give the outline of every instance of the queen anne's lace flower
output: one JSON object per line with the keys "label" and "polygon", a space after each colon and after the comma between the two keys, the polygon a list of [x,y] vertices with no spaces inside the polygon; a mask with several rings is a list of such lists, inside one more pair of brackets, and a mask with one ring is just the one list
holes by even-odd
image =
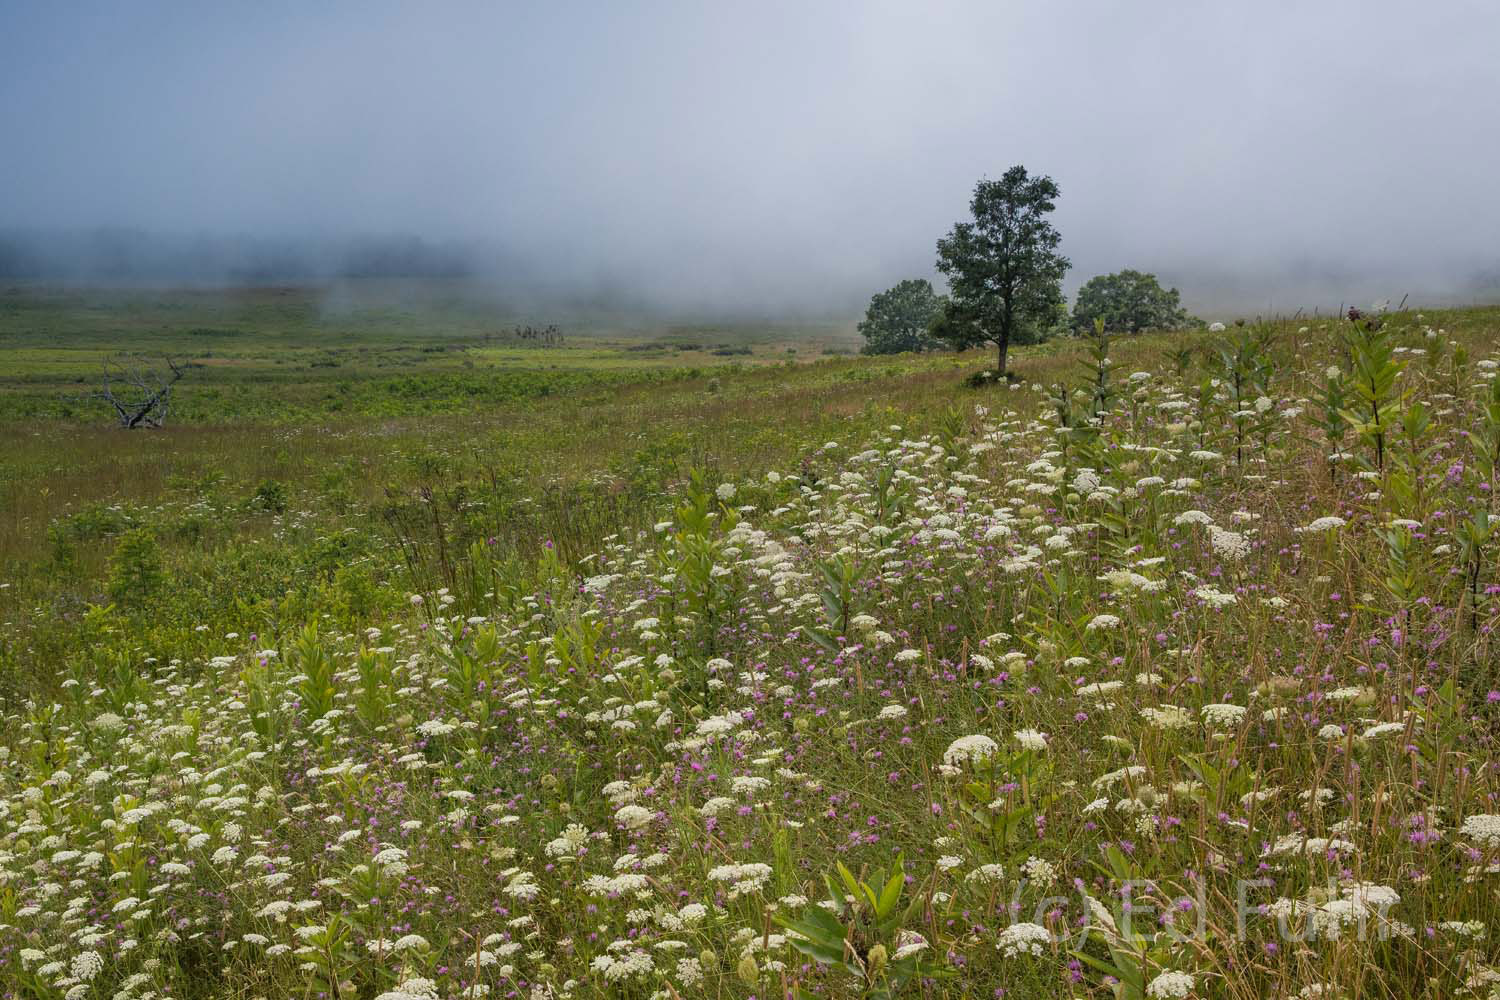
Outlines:
{"label": "queen anne's lace flower", "polygon": [[94,979],[102,969],[104,964],[102,956],[97,952],[89,950],[77,953],[72,959],[70,965],[70,971],[73,977],[85,983]]}
{"label": "queen anne's lace flower", "polygon": [[1046,735],[1035,729],[1025,729],[1017,731],[1013,734],[1015,739],[1023,749],[1035,751],[1045,751],[1048,745]]}
{"label": "queen anne's lace flower", "polygon": [[653,815],[651,811],[640,806],[634,805],[627,805],[622,807],[615,812],[615,820],[623,828],[632,830],[643,827],[651,822]]}
{"label": "queen anne's lace flower", "polygon": [[1190,996],[1194,987],[1194,979],[1192,975],[1182,972],[1168,970],[1153,978],[1146,988],[1146,995],[1153,1000],[1177,1000]]}
{"label": "queen anne's lace flower", "polygon": [[1200,712],[1205,722],[1211,726],[1226,728],[1239,725],[1243,720],[1247,712],[1245,707],[1232,704],[1210,704],[1202,707]]}
{"label": "queen anne's lace flower", "polygon": [[1006,927],[999,935],[997,947],[1006,958],[1013,958],[1023,955],[1041,956],[1052,940],[1051,934],[1045,927],[1029,922],[1021,922]]}
{"label": "queen anne's lace flower", "polygon": [[1475,814],[1465,818],[1458,831],[1461,835],[1486,848],[1500,847],[1500,815],[1486,814]]}
{"label": "queen anne's lace flower", "polygon": [[943,756],[944,763],[953,766],[957,766],[967,763],[980,764],[992,758],[998,752],[998,745],[991,737],[981,734],[963,736],[951,742]]}

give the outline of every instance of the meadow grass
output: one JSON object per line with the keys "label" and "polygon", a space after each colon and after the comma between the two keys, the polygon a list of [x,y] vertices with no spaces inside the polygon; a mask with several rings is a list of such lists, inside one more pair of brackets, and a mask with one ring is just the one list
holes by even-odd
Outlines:
{"label": "meadow grass", "polygon": [[[532,318],[509,316],[455,291],[380,286],[345,292],[302,289],[178,290],[13,289],[0,298],[0,346],[9,362],[0,378],[0,424],[8,444],[0,458],[0,567],[0,690],[20,691],[50,676],[92,638],[76,622],[91,607],[109,607],[150,625],[157,638],[205,623],[262,629],[342,571],[361,614],[454,571],[447,556],[483,538],[530,560],[550,537],[576,556],[613,530],[640,525],[691,467],[764,468],[803,449],[808,434],[834,434],[852,417],[884,407],[933,408],[921,396],[934,381],[951,381],[972,362],[939,357],[868,363],[823,353],[847,345],[836,330],[815,325],[634,325],[595,315],[579,319],[563,349],[495,348],[484,337]],[[197,365],[176,391],[169,427],[155,434],[112,429],[104,404],[79,398],[95,384],[100,363],[124,347]],[[113,547],[122,533],[145,527],[177,585],[135,595],[110,587]],[[335,567],[330,551],[369,550],[364,561]],[[331,368],[321,362],[332,351],[351,359]],[[412,519],[414,503],[443,516]],[[713,355],[723,345],[752,354]]]}
{"label": "meadow grass", "polygon": [[[11,418],[0,478],[0,658],[7,742],[0,796],[0,979],[17,995],[446,997],[513,996],[1432,997],[1493,993],[1500,826],[1494,754],[1500,683],[1491,643],[1497,575],[1490,512],[1500,453],[1500,311],[1471,310],[1246,325],[1221,332],[1058,343],[1020,353],[1020,383],[970,388],[983,354],[708,366],[643,364],[622,342],[604,380],[374,417],[307,404],[301,416],[240,422],[189,415],[164,433],[123,433],[59,414]],[[70,370],[34,343],[39,369],[55,388]],[[268,374],[242,391],[274,402],[278,385]],[[450,389],[466,376],[439,366],[426,375]],[[317,380],[290,365],[287,394]]]}

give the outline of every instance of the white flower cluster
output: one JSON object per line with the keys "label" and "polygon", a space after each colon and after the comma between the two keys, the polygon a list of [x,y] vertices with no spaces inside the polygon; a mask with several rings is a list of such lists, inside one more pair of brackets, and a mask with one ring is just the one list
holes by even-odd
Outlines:
{"label": "white flower cluster", "polygon": [[974,734],[961,737],[951,742],[943,755],[943,762],[950,766],[957,767],[966,763],[973,764],[981,764],[994,757],[998,750],[998,744],[991,737],[981,734]]}
{"label": "white flower cluster", "polygon": [[1188,973],[1170,970],[1161,973],[1152,979],[1146,988],[1146,995],[1153,1000],[1180,1000],[1191,995],[1195,985],[1194,977]]}
{"label": "white flower cluster", "polygon": [[1500,848],[1500,815],[1488,814],[1476,814],[1466,817],[1459,827],[1460,834],[1484,848]]}
{"label": "white flower cluster", "polygon": [[1005,957],[1012,958],[1024,955],[1040,956],[1052,942],[1052,934],[1045,927],[1029,922],[1020,922],[1007,926],[1000,934],[996,946]]}

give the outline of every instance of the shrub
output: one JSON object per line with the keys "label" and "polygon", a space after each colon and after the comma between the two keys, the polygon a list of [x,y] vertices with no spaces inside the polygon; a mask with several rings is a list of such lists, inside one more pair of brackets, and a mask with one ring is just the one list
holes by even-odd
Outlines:
{"label": "shrub", "polygon": [[149,528],[135,528],[123,535],[109,561],[108,591],[111,598],[120,606],[143,605],[155,599],[165,588],[167,579],[159,544],[154,533]]}
{"label": "shrub", "polygon": [[1185,328],[1196,323],[1181,307],[1177,288],[1163,289],[1153,274],[1127,269],[1117,273],[1093,277],[1080,288],[1072,317],[1072,327],[1075,332],[1086,333],[1094,329],[1096,320],[1102,320],[1106,331],[1132,333],[1150,329],[1172,330]]}
{"label": "shrub", "polygon": [[273,514],[283,514],[288,508],[288,492],[285,484],[273,479],[267,479],[259,486],[252,498],[251,503],[254,508]]}

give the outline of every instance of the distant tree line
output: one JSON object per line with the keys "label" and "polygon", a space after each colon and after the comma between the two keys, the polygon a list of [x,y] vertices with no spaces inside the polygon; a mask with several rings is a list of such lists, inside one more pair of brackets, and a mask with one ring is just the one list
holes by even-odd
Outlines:
{"label": "distant tree line", "polygon": [[1092,278],[1082,286],[1070,316],[1060,283],[1072,263],[1058,252],[1060,235],[1049,219],[1060,191],[1051,177],[1031,175],[1018,164],[997,180],[980,180],[970,202],[971,219],[958,222],[937,244],[936,269],[948,279],[949,294],[939,295],[927,279],[907,279],[873,297],[859,331],[865,339],[864,353],[881,354],[949,348],[960,350],[992,343],[997,348],[997,374],[1007,375],[1010,344],[1030,344],[1058,334],[1093,330],[1099,320],[1109,332],[1133,333],[1151,329],[1178,329],[1199,324],[1181,307],[1178,289],[1163,289],[1154,275],[1130,269]]}
{"label": "distant tree line", "polygon": [[561,347],[566,342],[563,333],[555,324],[544,327],[535,327],[528,325],[517,325],[511,330],[484,334],[485,343],[493,343],[497,338],[505,342],[518,344],[522,346],[547,347]]}

